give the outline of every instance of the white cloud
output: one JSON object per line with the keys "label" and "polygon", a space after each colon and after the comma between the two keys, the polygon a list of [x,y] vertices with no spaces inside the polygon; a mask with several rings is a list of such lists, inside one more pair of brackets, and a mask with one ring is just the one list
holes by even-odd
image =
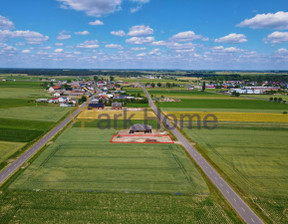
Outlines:
{"label": "white cloud", "polygon": [[136,56],[138,57],[142,57],[146,56],[146,53],[141,53]]}
{"label": "white cloud", "polygon": [[63,51],[63,49],[61,48],[57,48],[59,49],[55,49],[54,52],[57,53],[62,53]]}
{"label": "white cloud", "polygon": [[200,39],[204,38],[200,35],[196,35],[195,32],[191,31],[184,31],[186,32],[181,32],[177,34],[170,38],[170,40],[180,42],[187,42],[192,41],[196,39]]}
{"label": "white cloud", "polygon": [[22,53],[28,53],[32,52],[28,49],[24,50],[22,50]]}
{"label": "white cloud", "polygon": [[124,48],[120,45],[116,44],[106,44],[105,47],[107,48],[109,48],[121,50]]}
{"label": "white cloud", "polygon": [[160,49],[157,48],[152,50],[149,52],[149,55],[161,55]]}
{"label": "white cloud", "polygon": [[30,44],[39,44],[42,42],[50,40],[48,36],[45,36],[37,32],[31,31],[20,31],[0,30],[0,40],[12,38],[23,38]]}
{"label": "white cloud", "polygon": [[274,13],[276,14],[271,13],[263,14],[258,14],[254,17],[250,19],[247,19],[243,21],[239,24],[236,26],[243,27],[247,27],[245,26],[255,29],[265,28],[274,29],[288,29],[288,12],[278,11],[280,12]]}
{"label": "white cloud", "polygon": [[0,15],[0,29],[6,30],[10,30],[15,28],[13,22],[9,20],[9,19],[5,17]]}
{"label": "white cloud", "polygon": [[280,54],[288,54],[288,49],[282,48],[281,48],[276,51],[275,52],[275,53]]}
{"label": "white cloud", "polygon": [[71,39],[71,35],[66,32],[67,31],[63,31],[61,32],[60,32],[57,38],[58,40],[62,40]]}
{"label": "white cloud", "polygon": [[122,30],[118,30],[120,31],[111,31],[110,33],[113,35],[122,37],[125,36],[125,32]]}
{"label": "white cloud", "polygon": [[264,41],[266,43],[276,44],[281,43],[288,42],[288,32],[282,32],[276,31],[272,33],[265,38]]}
{"label": "white cloud", "polygon": [[130,9],[130,12],[133,13],[134,13],[140,10],[143,6],[145,4],[151,1],[149,0],[131,0],[130,1],[139,4],[137,6]]}
{"label": "white cloud", "polygon": [[154,40],[154,37],[133,37],[129,39],[126,39],[126,43],[133,44],[141,45],[142,44],[148,44],[154,42],[155,38]]}
{"label": "white cloud", "polygon": [[223,52],[232,53],[236,53],[244,51],[240,49],[235,47],[231,47],[223,49]]}
{"label": "white cloud", "polygon": [[155,41],[151,43],[151,45],[156,46],[165,46],[167,43],[164,41]]}
{"label": "white cloud", "polygon": [[170,43],[172,42],[168,43],[167,44],[166,46],[171,49],[181,50],[182,49],[193,49],[194,51],[195,45],[191,43],[185,43],[181,44],[181,43],[174,42]]}
{"label": "white cloud", "polygon": [[136,25],[138,26],[134,26],[129,29],[129,33],[126,35],[135,37],[142,36],[148,36],[153,34],[154,30],[148,26],[142,25]]}
{"label": "white cloud", "polygon": [[85,41],[85,42],[78,45],[76,46],[79,48],[90,49],[94,49],[99,48],[99,45],[97,40],[93,40],[91,41]]}
{"label": "white cloud", "polygon": [[143,47],[139,48],[141,47],[137,47],[135,48],[131,48],[132,51],[141,51],[146,50],[146,47]]}
{"label": "white cloud", "polygon": [[232,33],[228,35],[214,40],[216,41],[214,42],[223,43],[243,43],[248,41],[246,36],[242,34],[240,34]]}
{"label": "white cloud", "polygon": [[89,22],[89,25],[96,26],[100,25],[104,25],[104,23],[103,22],[99,20],[95,20],[94,22]]}
{"label": "white cloud", "polygon": [[53,45],[58,46],[64,46],[64,44],[62,43],[56,43]]}
{"label": "white cloud", "polygon": [[75,32],[76,35],[89,35],[90,33],[91,32],[84,30],[86,31],[79,32]]}
{"label": "white cloud", "polygon": [[64,8],[73,9],[77,11],[84,11],[87,15],[99,17],[106,14],[113,13],[117,11],[121,10],[121,6],[122,0],[84,0],[78,1],[80,0],[58,0],[56,1],[62,2],[62,7]]}
{"label": "white cloud", "polygon": [[81,52],[74,52],[75,55],[79,55],[83,53]]}

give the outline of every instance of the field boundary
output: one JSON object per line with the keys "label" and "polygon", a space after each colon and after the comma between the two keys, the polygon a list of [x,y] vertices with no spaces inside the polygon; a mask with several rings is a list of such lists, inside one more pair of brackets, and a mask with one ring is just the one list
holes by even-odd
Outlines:
{"label": "field boundary", "polygon": [[[170,135],[166,134],[166,135],[157,134],[137,135],[120,135],[116,134],[118,135],[113,135],[110,141],[110,143],[116,143],[133,144],[174,144],[174,142]],[[132,142],[114,141],[115,136],[116,137],[170,137],[168,138],[172,141],[170,142]]]}

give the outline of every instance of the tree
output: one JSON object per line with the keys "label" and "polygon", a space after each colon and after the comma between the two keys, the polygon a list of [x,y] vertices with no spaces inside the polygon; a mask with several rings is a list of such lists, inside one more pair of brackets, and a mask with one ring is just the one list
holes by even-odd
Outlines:
{"label": "tree", "polygon": [[167,88],[171,88],[171,83],[167,82],[166,85]]}
{"label": "tree", "polygon": [[155,88],[155,83],[153,83],[151,84],[152,88]]}
{"label": "tree", "polygon": [[240,93],[235,91],[233,91],[232,94],[232,96],[237,97],[241,96],[240,95]]}
{"label": "tree", "polygon": [[281,102],[282,102],[283,99],[280,97],[278,99],[279,104]]}
{"label": "tree", "polygon": [[163,85],[161,83],[157,83],[157,86],[160,87]]}
{"label": "tree", "polygon": [[98,77],[96,76],[92,77],[94,78],[94,81],[98,81]]}
{"label": "tree", "polygon": [[277,99],[279,98],[275,97],[274,98],[274,102],[277,102]]}
{"label": "tree", "polygon": [[268,100],[273,101],[273,97],[269,97],[271,98]]}
{"label": "tree", "polygon": [[205,91],[206,87],[206,83],[204,82],[203,81],[202,87],[202,91]]}
{"label": "tree", "polygon": [[114,77],[112,76],[110,76],[110,80],[111,82],[114,81]]}

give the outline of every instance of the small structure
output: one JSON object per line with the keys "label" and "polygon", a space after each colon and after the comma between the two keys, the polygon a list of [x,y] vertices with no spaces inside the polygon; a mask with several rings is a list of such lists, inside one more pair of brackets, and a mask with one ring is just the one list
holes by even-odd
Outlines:
{"label": "small structure", "polygon": [[54,88],[52,87],[51,87],[47,90],[51,93],[55,92]]}
{"label": "small structure", "polygon": [[112,102],[112,109],[115,110],[122,110],[122,103],[118,102],[114,102],[113,104]]}
{"label": "small structure", "polygon": [[88,110],[96,109],[100,110],[98,109],[102,109],[103,110],[105,106],[103,103],[92,103],[88,105]]}
{"label": "small structure", "polygon": [[131,126],[130,129],[129,134],[134,134],[136,132],[144,132],[144,134],[148,133],[152,133],[152,126],[145,124],[135,124]]}

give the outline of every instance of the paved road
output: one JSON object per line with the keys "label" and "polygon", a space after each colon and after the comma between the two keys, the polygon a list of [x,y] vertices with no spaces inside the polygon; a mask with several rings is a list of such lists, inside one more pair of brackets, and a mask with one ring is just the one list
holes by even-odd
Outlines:
{"label": "paved road", "polygon": [[[169,128],[178,140],[184,146],[187,151],[195,161],[201,168],[211,181],[220,191],[226,199],[232,206],[242,218],[246,223],[253,224],[264,224],[259,218],[237,194],[220,176],[198,152],[188,141],[176,128]],[[164,115],[160,113],[151,98],[147,91],[141,83],[141,85],[144,91],[149,100],[151,106],[155,113],[159,115],[159,117],[162,121],[167,127],[173,127],[171,123],[165,119]]]}
{"label": "paved road", "polygon": [[29,159],[39,150],[54,136],[64,127],[80,112],[82,108],[86,106],[86,103],[83,103],[81,106],[62,122],[48,133],[40,140],[11,164],[0,173],[0,185],[1,185],[16,171],[21,167],[23,163],[24,163]]}

